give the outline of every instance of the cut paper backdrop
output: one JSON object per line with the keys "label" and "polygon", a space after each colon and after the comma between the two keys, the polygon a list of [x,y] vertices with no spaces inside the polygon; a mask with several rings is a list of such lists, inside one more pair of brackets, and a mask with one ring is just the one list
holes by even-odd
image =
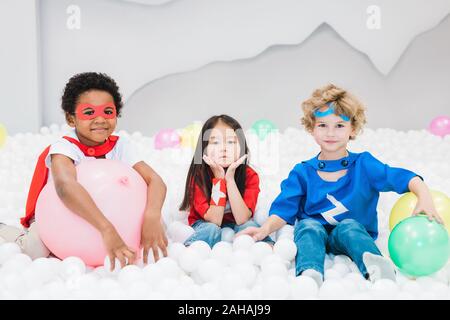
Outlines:
{"label": "cut paper backdrop", "polygon": [[[395,1],[383,0],[275,0],[182,0],[174,1],[171,6],[156,7],[126,6],[119,4],[128,2],[132,0],[96,1],[98,8],[108,5],[108,14],[103,10],[83,10],[84,1],[70,1],[71,4],[78,4],[82,13],[82,31],[94,35],[104,28],[111,31],[103,35],[104,41],[112,39],[104,63],[112,63],[114,59],[129,61],[127,58],[145,61],[157,61],[157,68],[150,64],[146,70],[130,70],[124,66],[122,77],[128,78],[123,89],[126,98],[135,90],[150,81],[171,74],[196,69],[214,61],[228,61],[256,56],[269,47],[278,44],[299,44],[309,37],[317,27],[324,23],[328,24],[354,48],[366,54],[378,70],[383,74],[388,74],[412,40],[419,34],[436,26],[450,11],[450,0],[434,0],[432,4],[424,0],[399,0]],[[371,29],[367,26],[373,19],[377,20],[378,11],[372,6],[379,6],[380,29]],[[162,0],[133,0],[136,2],[154,5],[170,2]],[[119,49],[115,55],[109,50]]]}
{"label": "cut paper backdrop", "polygon": [[[46,71],[45,80],[44,105],[53,107],[58,105],[62,88],[69,77],[75,73],[86,70],[103,70],[119,81],[125,101],[146,84],[169,75],[196,70],[213,62],[254,58],[272,46],[301,44],[319,27],[325,24],[331,27],[351,46],[368,57],[368,63],[372,63],[382,75],[387,75],[394,67],[404,52],[417,35],[433,28],[450,13],[450,1],[403,0],[392,1],[384,0],[245,0],[174,0],[168,5],[159,5],[169,1],[141,0],[132,1],[150,5],[137,5],[124,0],[63,0],[59,1],[42,0],[41,11],[43,62]],[[81,27],[78,31],[60,27],[66,23],[68,15],[66,8],[72,5],[79,6]],[[374,19],[379,22],[379,29],[371,29]],[[44,122],[56,122],[56,117],[52,116]],[[70,57],[70,64],[62,57]]]}

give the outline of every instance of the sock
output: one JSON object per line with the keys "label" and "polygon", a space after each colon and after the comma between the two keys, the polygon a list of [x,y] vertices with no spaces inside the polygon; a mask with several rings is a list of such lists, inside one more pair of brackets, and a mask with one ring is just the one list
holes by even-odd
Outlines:
{"label": "sock", "polygon": [[363,252],[363,262],[367,270],[371,282],[374,282],[380,279],[389,279],[396,282],[395,269],[393,263],[388,259],[380,255],[373,254],[369,252]]}
{"label": "sock", "polygon": [[306,269],[300,274],[306,276],[307,276],[315,280],[319,288],[323,283],[323,277],[321,273],[313,269]]}

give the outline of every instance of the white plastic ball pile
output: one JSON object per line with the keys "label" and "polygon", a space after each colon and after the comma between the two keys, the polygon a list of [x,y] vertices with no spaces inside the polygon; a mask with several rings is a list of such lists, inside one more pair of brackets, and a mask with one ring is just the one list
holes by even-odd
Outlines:
{"label": "white plastic ball pile", "polygon": [[[355,265],[348,257],[327,255],[325,261],[325,281],[320,288],[312,278],[305,276],[296,277],[295,268],[296,247],[294,241],[294,227],[288,225],[271,235],[276,242],[273,248],[265,242],[256,242],[249,236],[237,236],[231,228],[222,229],[222,240],[212,248],[199,240],[187,248],[182,244],[194,231],[187,223],[187,213],[178,210],[184,190],[186,175],[193,154],[190,148],[154,150],[152,137],[147,137],[138,132],[119,131],[119,135],[127,136],[135,144],[146,160],[164,179],[169,189],[163,209],[163,219],[169,240],[168,256],[156,262],[150,257],[150,264],[144,266],[142,262],[120,269],[120,264],[115,260],[115,270],[111,272],[109,259],[105,259],[105,265],[94,269],[85,265],[79,258],[70,257],[62,261],[55,258],[40,258],[33,261],[13,243],[0,243],[0,299],[450,299],[450,263],[436,274],[412,280],[398,272],[397,281],[382,280],[372,283],[363,278]],[[420,174],[431,188],[450,195],[450,136],[443,139],[432,135],[424,130],[403,132],[390,129],[366,130],[348,147],[353,152],[368,151],[385,163],[410,169]],[[26,196],[37,157],[44,148],[63,134],[67,127],[54,124],[40,129],[39,134],[27,133],[10,136],[0,154],[0,222],[19,227],[19,219],[24,211]],[[262,141],[248,130],[246,135],[252,155],[251,162],[259,174],[261,191],[254,220],[261,224],[267,219],[269,205],[278,194],[280,184],[296,163],[314,156],[320,151],[310,135],[299,129],[289,128],[282,133],[273,135]],[[394,193],[383,193],[379,202],[379,238],[376,242],[382,252],[387,255],[388,221],[390,209],[399,196]]]}

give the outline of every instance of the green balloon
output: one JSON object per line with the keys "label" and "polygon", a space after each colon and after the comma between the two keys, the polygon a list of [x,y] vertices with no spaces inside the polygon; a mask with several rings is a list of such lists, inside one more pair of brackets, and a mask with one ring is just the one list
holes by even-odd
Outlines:
{"label": "green balloon", "polygon": [[448,261],[450,248],[448,232],[442,225],[434,221],[429,221],[426,216],[414,216],[406,219],[397,224],[390,234],[388,245],[389,252],[392,260],[399,269],[404,273],[411,276],[425,276],[439,271]]}
{"label": "green balloon", "polygon": [[255,132],[259,138],[261,140],[265,139],[268,134],[272,132],[275,132],[277,129],[276,125],[272,122],[268,120],[264,119],[262,119],[253,123],[252,127],[251,127],[254,132],[255,130]]}

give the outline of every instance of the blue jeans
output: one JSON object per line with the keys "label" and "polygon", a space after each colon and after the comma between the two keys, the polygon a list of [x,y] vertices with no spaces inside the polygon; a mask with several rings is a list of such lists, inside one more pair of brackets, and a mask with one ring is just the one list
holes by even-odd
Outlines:
{"label": "blue jeans", "polygon": [[382,255],[377,247],[373,239],[368,233],[363,225],[353,219],[345,219],[332,228],[326,228],[318,221],[311,219],[305,219],[298,221],[293,235],[297,247],[296,266],[296,276],[300,275],[305,269],[313,269],[324,274],[324,268],[325,254],[329,252],[335,255],[343,254],[351,258],[355,263],[362,274],[367,278],[368,274],[362,258],[364,252],[369,252],[378,255]]}
{"label": "blue jeans", "polygon": [[[221,236],[222,228],[228,227],[234,230],[235,234],[249,227],[260,227],[255,221],[249,220],[245,223],[241,225],[238,225],[234,223],[225,223],[220,226],[216,225],[216,224],[199,219],[192,226],[196,232],[188,238],[184,243],[187,247],[191,244],[196,241],[204,241],[209,244],[211,248],[217,243],[221,241]],[[272,244],[275,242],[269,237],[265,237],[262,241]]]}

